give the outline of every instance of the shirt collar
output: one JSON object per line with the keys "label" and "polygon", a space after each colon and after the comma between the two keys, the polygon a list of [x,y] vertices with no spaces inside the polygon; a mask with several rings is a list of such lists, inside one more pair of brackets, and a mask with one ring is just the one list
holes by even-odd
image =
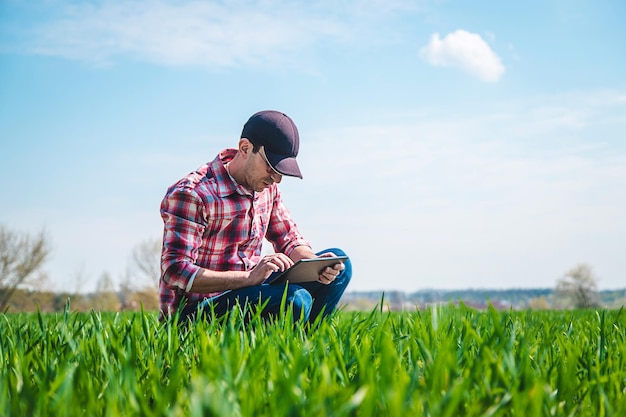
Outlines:
{"label": "shirt collar", "polygon": [[225,167],[225,164],[231,161],[237,153],[237,149],[226,149],[221,151],[215,159],[211,163],[211,171],[212,171],[217,184],[218,189],[217,192],[221,197],[225,197],[235,193],[246,196],[253,196],[252,192],[236,182]]}

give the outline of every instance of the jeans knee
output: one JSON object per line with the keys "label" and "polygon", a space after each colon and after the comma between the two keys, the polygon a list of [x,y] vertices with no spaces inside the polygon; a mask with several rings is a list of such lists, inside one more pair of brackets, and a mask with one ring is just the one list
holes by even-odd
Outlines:
{"label": "jeans knee", "polygon": [[293,315],[294,319],[297,320],[301,318],[306,321],[309,317],[311,312],[313,301],[312,295],[302,287],[294,292],[291,298],[290,302],[292,303]]}

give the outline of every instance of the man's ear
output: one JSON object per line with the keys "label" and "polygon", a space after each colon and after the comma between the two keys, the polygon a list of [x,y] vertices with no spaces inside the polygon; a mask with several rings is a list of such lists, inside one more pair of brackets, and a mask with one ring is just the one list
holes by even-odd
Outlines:
{"label": "man's ear", "polygon": [[244,158],[246,158],[248,154],[252,152],[253,146],[251,142],[246,138],[242,138],[239,140],[238,149],[240,153],[241,153]]}

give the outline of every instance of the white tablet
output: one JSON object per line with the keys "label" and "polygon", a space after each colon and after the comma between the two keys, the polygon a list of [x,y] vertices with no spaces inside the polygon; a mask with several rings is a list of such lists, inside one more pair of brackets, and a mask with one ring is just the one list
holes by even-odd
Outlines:
{"label": "white tablet", "polygon": [[317,281],[321,272],[327,267],[333,266],[350,258],[347,256],[335,256],[331,257],[323,257],[307,259],[303,259],[294,264],[293,266],[274,277],[270,277],[269,284],[281,284],[287,282],[293,283]]}

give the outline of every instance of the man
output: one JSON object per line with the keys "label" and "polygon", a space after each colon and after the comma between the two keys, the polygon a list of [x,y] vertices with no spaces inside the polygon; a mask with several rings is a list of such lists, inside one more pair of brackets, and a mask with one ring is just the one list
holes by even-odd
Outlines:
{"label": "man", "polygon": [[[245,124],[237,148],[222,150],[216,158],[180,180],[169,188],[161,204],[161,215],[164,222],[163,248],[161,262],[160,301],[162,319],[175,314],[181,309],[180,320],[193,319],[199,310],[206,316],[211,310],[219,317],[236,306],[251,308],[263,305],[262,318],[279,314],[282,298],[285,293],[287,305],[291,306],[294,318],[312,322],[320,315],[326,316],[334,310],[351,278],[351,261],[339,262],[321,272],[317,281],[295,284],[269,285],[266,281],[271,274],[287,269],[300,259],[346,255],[339,249],[331,249],[315,253],[300,233],[283,202],[278,186],[283,176],[302,177],[296,158],[299,148],[299,133],[292,119],[279,111],[262,111],[253,115]],[[264,237],[274,245],[275,254],[260,256]]]}

